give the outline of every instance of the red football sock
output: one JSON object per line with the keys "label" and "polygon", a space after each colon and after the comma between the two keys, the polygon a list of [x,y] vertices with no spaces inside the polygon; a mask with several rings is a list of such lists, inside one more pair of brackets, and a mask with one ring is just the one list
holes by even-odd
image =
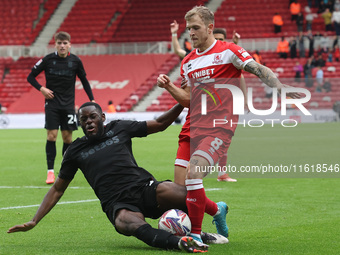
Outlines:
{"label": "red football sock", "polygon": [[206,198],[206,203],[205,212],[210,215],[212,216],[216,215],[216,214],[218,210],[217,204],[211,200],[207,197]]}
{"label": "red football sock", "polygon": [[201,230],[202,224],[203,219],[206,206],[206,197],[202,179],[190,179],[185,181],[186,186],[187,190],[186,203],[188,210],[188,214],[191,221],[192,227],[191,233],[196,234],[201,234]]}

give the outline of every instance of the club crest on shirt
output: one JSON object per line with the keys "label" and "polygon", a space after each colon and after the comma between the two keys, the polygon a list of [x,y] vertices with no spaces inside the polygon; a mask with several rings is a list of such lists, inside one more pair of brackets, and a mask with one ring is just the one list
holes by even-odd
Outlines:
{"label": "club crest on shirt", "polygon": [[219,54],[215,54],[214,57],[214,62],[213,60],[212,64],[220,64],[224,61],[222,59],[222,55],[220,52]]}

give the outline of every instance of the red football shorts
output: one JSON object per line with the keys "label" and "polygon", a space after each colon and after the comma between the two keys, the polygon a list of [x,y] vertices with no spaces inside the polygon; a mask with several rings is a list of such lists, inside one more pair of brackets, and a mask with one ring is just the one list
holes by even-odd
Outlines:
{"label": "red football shorts", "polygon": [[177,154],[175,162],[175,166],[180,166],[185,168],[188,166],[191,154],[190,153],[190,138],[188,135],[180,133],[179,138]]}
{"label": "red football shorts", "polygon": [[191,155],[196,155],[200,156],[204,158],[208,161],[211,166],[215,165],[223,155],[227,154],[228,149],[230,145],[233,135],[231,131],[223,129],[213,129],[191,128],[190,131],[190,137],[186,135],[179,135],[179,145],[176,158],[175,166],[187,167],[190,159]]}

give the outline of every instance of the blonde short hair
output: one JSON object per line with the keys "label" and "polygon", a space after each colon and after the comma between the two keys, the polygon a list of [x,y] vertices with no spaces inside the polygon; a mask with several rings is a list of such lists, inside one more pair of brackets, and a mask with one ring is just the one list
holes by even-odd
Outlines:
{"label": "blonde short hair", "polygon": [[198,15],[202,20],[207,27],[210,24],[214,24],[214,13],[204,6],[196,6],[194,7],[186,13],[185,18],[186,22],[187,21],[193,17],[194,15]]}

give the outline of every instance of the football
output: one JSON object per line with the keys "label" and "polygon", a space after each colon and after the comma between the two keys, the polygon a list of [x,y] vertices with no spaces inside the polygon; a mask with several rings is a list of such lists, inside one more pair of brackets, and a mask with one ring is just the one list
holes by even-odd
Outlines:
{"label": "football", "polygon": [[191,222],[188,215],[184,212],[178,209],[172,209],[167,211],[161,216],[161,217],[158,224],[158,228],[164,230],[165,230],[177,236],[184,236],[188,235],[191,231]]}

